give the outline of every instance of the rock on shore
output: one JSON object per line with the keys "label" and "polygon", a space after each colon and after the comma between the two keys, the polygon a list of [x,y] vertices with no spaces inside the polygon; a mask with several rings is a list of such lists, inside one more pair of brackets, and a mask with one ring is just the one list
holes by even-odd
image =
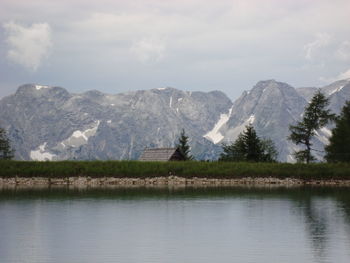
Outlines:
{"label": "rock on shore", "polygon": [[50,186],[55,185],[81,187],[90,186],[114,186],[112,185],[121,186],[194,186],[198,187],[203,186],[227,186],[250,185],[283,185],[287,186],[308,185],[329,185],[350,186],[350,180],[336,180],[332,179],[322,180],[306,180],[291,178],[287,178],[283,179],[271,177],[263,177],[257,178],[247,177],[231,179],[199,178],[200,177],[187,178],[175,176],[168,176],[166,177],[138,178],[127,178],[105,177],[94,178],[90,177],[73,177],[59,178],[37,177],[22,177],[0,178],[0,187],[15,186]]}

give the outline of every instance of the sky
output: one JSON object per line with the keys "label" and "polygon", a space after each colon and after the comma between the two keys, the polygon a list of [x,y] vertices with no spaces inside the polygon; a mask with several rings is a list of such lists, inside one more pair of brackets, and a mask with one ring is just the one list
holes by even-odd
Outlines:
{"label": "sky", "polygon": [[27,83],[63,87],[72,92],[78,93],[93,89],[112,94],[135,90],[169,87],[190,91],[203,91],[220,90],[224,92],[232,99],[238,98],[244,90],[250,90],[258,81],[270,79],[286,82],[295,87],[316,86],[323,86],[339,79],[350,78],[350,0],[344,0],[127,0],[25,0],[0,0],[0,98],[15,92],[18,86]]}

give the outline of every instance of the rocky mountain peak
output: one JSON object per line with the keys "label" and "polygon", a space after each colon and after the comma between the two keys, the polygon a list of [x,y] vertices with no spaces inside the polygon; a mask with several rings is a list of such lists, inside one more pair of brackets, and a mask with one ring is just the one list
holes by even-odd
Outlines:
{"label": "rocky mountain peak", "polygon": [[284,92],[288,92],[294,91],[294,88],[292,87],[288,84],[283,82],[279,82],[273,79],[270,80],[260,81],[253,87],[252,91],[258,90],[258,91],[262,92],[274,90],[278,90],[283,93]]}
{"label": "rocky mountain peak", "polygon": [[[26,160],[100,159],[137,159],[145,147],[173,147],[183,127],[189,136],[193,154],[200,159],[216,159],[221,149],[220,143],[234,141],[248,124],[252,124],[260,137],[271,138],[275,143],[280,154],[280,161],[293,161],[292,153],[297,147],[286,139],[289,134],[289,125],[299,121],[307,100],[301,91],[285,83],[274,80],[259,81],[250,91],[245,92],[233,103],[222,91],[200,92],[184,91],[169,87],[156,89],[134,91],[116,94],[106,94],[95,90],[77,94],[70,93],[63,88],[33,84],[21,85],[15,94],[0,99],[0,126],[6,128],[16,150],[16,158]],[[332,112],[338,113],[346,100],[350,99],[350,80],[342,80],[322,88],[330,99]],[[314,145],[321,150],[330,133],[329,127],[319,132]],[[309,88],[303,89],[310,93]]]}
{"label": "rocky mountain peak", "polygon": [[69,94],[67,90],[61,87],[49,86],[45,85],[31,84],[24,84],[19,87],[15,93],[15,96],[36,97],[36,98],[45,97],[54,97],[61,96],[65,97]]}

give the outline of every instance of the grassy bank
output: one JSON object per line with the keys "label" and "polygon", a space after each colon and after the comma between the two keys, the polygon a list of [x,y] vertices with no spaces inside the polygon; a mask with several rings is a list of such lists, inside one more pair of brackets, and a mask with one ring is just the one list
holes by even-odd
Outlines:
{"label": "grassy bank", "polygon": [[219,162],[150,162],[128,161],[76,161],[42,162],[9,161],[0,161],[0,177],[13,177],[17,176],[24,177],[57,177],[59,178],[73,176],[106,177],[122,177],[137,178],[154,177],[174,175],[188,178],[195,177],[218,178],[264,177],[311,179],[350,179],[350,164],[298,164],[276,163],[241,163]]}

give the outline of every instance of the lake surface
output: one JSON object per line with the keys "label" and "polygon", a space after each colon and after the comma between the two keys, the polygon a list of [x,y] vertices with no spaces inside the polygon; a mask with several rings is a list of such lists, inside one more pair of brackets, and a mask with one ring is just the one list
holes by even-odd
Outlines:
{"label": "lake surface", "polygon": [[0,263],[13,262],[120,262],[185,263],[264,262],[268,263],[309,262],[350,262],[350,188],[258,188],[236,187],[238,188],[166,189],[148,189],[144,188],[126,189],[100,189],[70,190],[65,188],[51,189],[0,189]]}

